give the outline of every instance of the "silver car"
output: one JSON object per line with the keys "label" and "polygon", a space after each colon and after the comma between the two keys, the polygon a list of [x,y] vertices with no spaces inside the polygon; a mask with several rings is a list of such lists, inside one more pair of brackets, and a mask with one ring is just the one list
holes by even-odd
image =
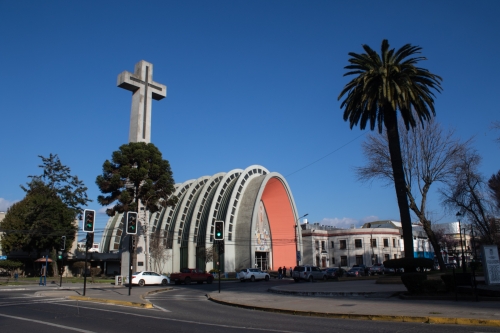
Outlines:
{"label": "silver car", "polygon": [[327,278],[326,273],[316,266],[302,265],[304,266],[296,266],[293,271],[292,273],[292,277],[296,283],[301,281],[299,280],[303,280],[307,281],[312,282],[315,280],[326,280]]}

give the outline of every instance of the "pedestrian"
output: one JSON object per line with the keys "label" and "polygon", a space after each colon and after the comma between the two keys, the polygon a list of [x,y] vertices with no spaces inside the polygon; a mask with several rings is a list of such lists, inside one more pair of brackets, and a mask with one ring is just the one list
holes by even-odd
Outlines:
{"label": "pedestrian", "polygon": [[18,279],[18,274],[19,273],[15,272],[14,277],[14,278],[17,283]]}
{"label": "pedestrian", "polygon": [[290,276],[292,279],[292,271],[293,271],[291,266],[290,269]]}
{"label": "pedestrian", "polygon": [[282,279],[282,268],[281,265],[278,269],[278,279]]}
{"label": "pedestrian", "polygon": [[286,266],[283,266],[283,278],[286,278],[287,274],[287,271]]}

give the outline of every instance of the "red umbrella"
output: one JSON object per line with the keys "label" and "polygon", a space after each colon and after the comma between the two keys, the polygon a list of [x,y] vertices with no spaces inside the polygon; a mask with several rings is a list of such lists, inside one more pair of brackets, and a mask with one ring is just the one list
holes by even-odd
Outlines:
{"label": "red umbrella", "polygon": [[34,261],[37,262],[46,262],[46,261],[50,263],[52,262],[52,259],[48,258],[49,259],[45,258],[40,258]]}

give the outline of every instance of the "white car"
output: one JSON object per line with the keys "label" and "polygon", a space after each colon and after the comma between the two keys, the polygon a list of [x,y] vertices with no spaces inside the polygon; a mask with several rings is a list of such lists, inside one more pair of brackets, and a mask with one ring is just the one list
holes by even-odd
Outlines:
{"label": "white car", "polygon": [[239,278],[241,282],[246,282],[244,281],[249,280],[253,282],[257,280],[262,280],[269,281],[270,277],[269,273],[264,272],[259,269],[253,268],[245,268],[247,269],[242,269],[238,274],[238,278]]}
{"label": "white car", "polygon": [[136,272],[132,274],[132,285],[136,284],[137,285],[141,286],[150,285],[166,285],[170,284],[170,280],[169,277],[154,272],[148,271],[139,271],[141,272]]}

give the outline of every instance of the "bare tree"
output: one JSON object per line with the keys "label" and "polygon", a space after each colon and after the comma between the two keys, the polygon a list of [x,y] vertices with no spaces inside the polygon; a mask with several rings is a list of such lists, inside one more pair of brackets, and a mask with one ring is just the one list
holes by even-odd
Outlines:
{"label": "bare tree", "polygon": [[458,209],[462,211],[466,218],[473,224],[484,242],[488,244],[495,244],[494,231],[492,227],[493,215],[494,208],[485,183],[483,177],[478,170],[481,160],[481,158],[475,150],[468,150],[461,155],[453,169],[451,178],[448,182],[448,186],[440,191],[443,197],[443,203],[450,209]]}
{"label": "bare tree", "polygon": [[169,252],[166,248],[164,243],[164,239],[162,238],[158,232],[151,234],[149,245],[149,251],[150,257],[153,262],[153,270],[159,273],[163,273],[163,270],[166,262],[171,258],[171,254]]}
{"label": "bare tree", "polygon": [[[454,137],[454,131],[450,130],[445,133],[437,121],[430,120],[425,128],[418,126],[408,131],[404,125],[400,122],[399,126],[403,163],[406,185],[406,191],[409,202],[410,208],[419,219],[435,251],[440,267],[445,267],[439,248],[439,242],[431,227],[431,219],[427,211],[427,200],[430,188],[433,184],[438,182],[445,183],[449,180],[451,172],[456,164],[457,158],[469,147],[469,141],[463,143]],[[394,181],[390,158],[387,136],[385,132],[379,135],[371,133],[362,145],[363,151],[368,160],[367,165],[355,169],[360,181],[371,181],[378,178],[390,185]]]}

